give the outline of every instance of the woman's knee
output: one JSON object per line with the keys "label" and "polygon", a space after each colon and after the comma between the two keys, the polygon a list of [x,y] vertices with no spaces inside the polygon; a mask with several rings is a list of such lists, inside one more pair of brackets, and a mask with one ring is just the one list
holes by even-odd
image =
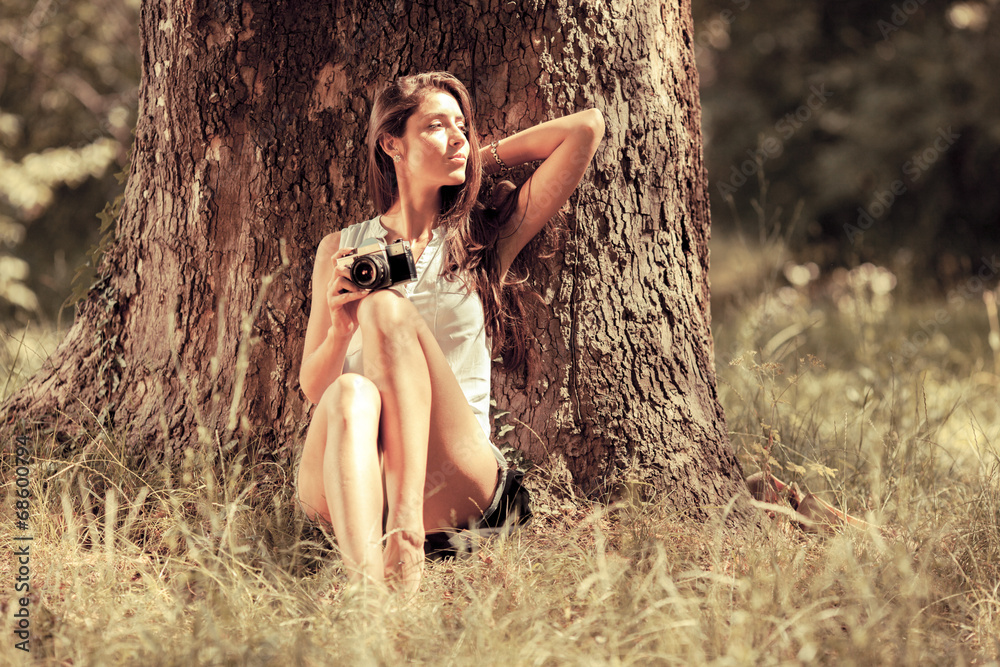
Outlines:
{"label": "woman's knee", "polygon": [[357,312],[358,322],[364,328],[387,335],[395,335],[412,329],[419,314],[410,302],[392,290],[384,289],[373,292],[360,301]]}
{"label": "woman's knee", "polygon": [[377,424],[381,408],[381,399],[378,389],[370,379],[355,373],[344,373],[336,378],[326,390],[320,400],[319,408],[326,412],[327,419],[348,426],[354,420],[374,420]]}

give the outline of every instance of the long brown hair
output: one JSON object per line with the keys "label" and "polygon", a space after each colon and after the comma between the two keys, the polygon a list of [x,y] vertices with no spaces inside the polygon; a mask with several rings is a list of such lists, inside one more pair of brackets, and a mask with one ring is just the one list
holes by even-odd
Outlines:
{"label": "long brown hair", "polygon": [[393,160],[382,148],[379,141],[385,133],[396,138],[404,136],[407,119],[412,115],[428,92],[435,89],[450,93],[459,104],[468,129],[469,153],[466,163],[466,177],[463,184],[441,187],[442,201],[441,220],[445,225],[466,219],[475,205],[481,184],[482,170],[478,138],[474,131],[474,112],[467,89],[457,78],[446,72],[429,72],[400,78],[384,88],[377,97],[373,106],[367,137],[369,191],[377,212],[381,214],[389,210],[399,196]]}
{"label": "long brown hair", "polygon": [[531,377],[537,356],[528,325],[532,308],[524,297],[534,297],[536,305],[544,302],[528,285],[531,259],[552,257],[558,244],[558,216],[538,234],[514,260],[506,275],[501,277],[498,245],[516,209],[521,187],[503,180],[486,193],[481,193],[482,167],[471,99],[466,87],[448,72],[430,72],[402,77],[387,85],[378,95],[373,106],[367,137],[369,191],[378,214],[383,214],[390,209],[399,195],[392,158],[382,149],[379,141],[384,134],[399,138],[404,134],[407,121],[429,91],[436,89],[449,93],[456,99],[465,118],[470,148],[464,184],[441,187],[442,203],[439,222],[446,227],[446,254],[442,277],[452,281],[468,276],[483,305],[486,330],[492,341],[492,354],[502,356],[504,371],[523,370],[523,381]]}

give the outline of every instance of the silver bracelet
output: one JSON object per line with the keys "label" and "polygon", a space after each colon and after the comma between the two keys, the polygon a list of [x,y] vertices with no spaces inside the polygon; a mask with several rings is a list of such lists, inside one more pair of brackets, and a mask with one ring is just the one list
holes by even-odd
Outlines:
{"label": "silver bracelet", "polygon": [[496,162],[500,168],[499,174],[502,175],[509,171],[510,169],[503,161],[499,156],[497,151],[499,140],[494,140],[490,145],[490,149],[493,156]]}

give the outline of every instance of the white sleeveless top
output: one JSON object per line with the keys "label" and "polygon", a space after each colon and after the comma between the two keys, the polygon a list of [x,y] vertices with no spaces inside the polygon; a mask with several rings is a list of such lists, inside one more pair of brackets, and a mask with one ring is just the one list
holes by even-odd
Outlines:
{"label": "white sleeveless top", "polygon": [[[468,289],[458,280],[453,282],[440,277],[445,257],[445,229],[436,227],[432,232],[432,237],[416,262],[417,279],[391,288],[411,302],[422,316],[432,332],[488,439],[491,433],[489,411],[491,370],[490,339],[486,336],[483,306],[478,295],[473,289]],[[366,239],[372,238],[384,241],[388,233],[378,217],[349,226],[341,231],[340,247],[358,247]],[[360,329],[354,334],[349,345],[343,371],[363,374],[362,349],[362,333]],[[502,462],[502,456],[491,443],[494,453]]]}

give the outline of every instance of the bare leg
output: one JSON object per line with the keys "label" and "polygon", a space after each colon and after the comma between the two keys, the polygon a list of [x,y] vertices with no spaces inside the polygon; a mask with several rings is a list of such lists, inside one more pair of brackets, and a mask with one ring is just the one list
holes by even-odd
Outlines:
{"label": "bare leg", "polygon": [[354,580],[364,577],[378,584],[383,583],[383,558],[381,540],[383,503],[381,475],[377,443],[379,417],[381,406],[379,392],[369,380],[357,374],[344,374],[337,378],[326,391],[314,412],[299,470],[299,499],[311,518],[319,517],[331,523],[346,567]]}
{"label": "bare leg", "polygon": [[428,367],[419,343],[409,303],[392,293],[383,291],[368,296],[358,306],[358,317],[364,336],[363,358],[365,374],[378,388],[382,402],[379,437],[383,450],[386,495],[388,506],[384,560],[385,573],[391,585],[413,593],[419,586],[424,558],[423,492],[426,475],[432,393]]}
{"label": "bare leg", "polygon": [[[381,583],[387,573],[394,585],[415,592],[422,574],[424,533],[461,525],[484,510],[493,495],[498,469],[486,438],[436,340],[412,304],[394,292],[380,290],[359,301],[358,318],[365,341],[364,352],[365,376],[345,373],[330,385],[313,414],[297,478],[299,499],[308,516],[331,521],[347,567],[357,576]],[[384,488],[388,502],[388,523],[384,554],[380,540]],[[381,448],[384,480],[378,466]]]}
{"label": "bare leg", "polygon": [[363,357],[365,374],[377,386],[382,398],[379,437],[383,453],[388,516],[386,530],[385,565],[389,582],[410,592],[418,589],[424,561],[423,549],[424,533],[455,526],[480,513],[489,503],[496,483],[497,465],[483,432],[434,337],[413,304],[394,292],[386,290],[370,293],[358,305],[358,319],[364,338]]}

